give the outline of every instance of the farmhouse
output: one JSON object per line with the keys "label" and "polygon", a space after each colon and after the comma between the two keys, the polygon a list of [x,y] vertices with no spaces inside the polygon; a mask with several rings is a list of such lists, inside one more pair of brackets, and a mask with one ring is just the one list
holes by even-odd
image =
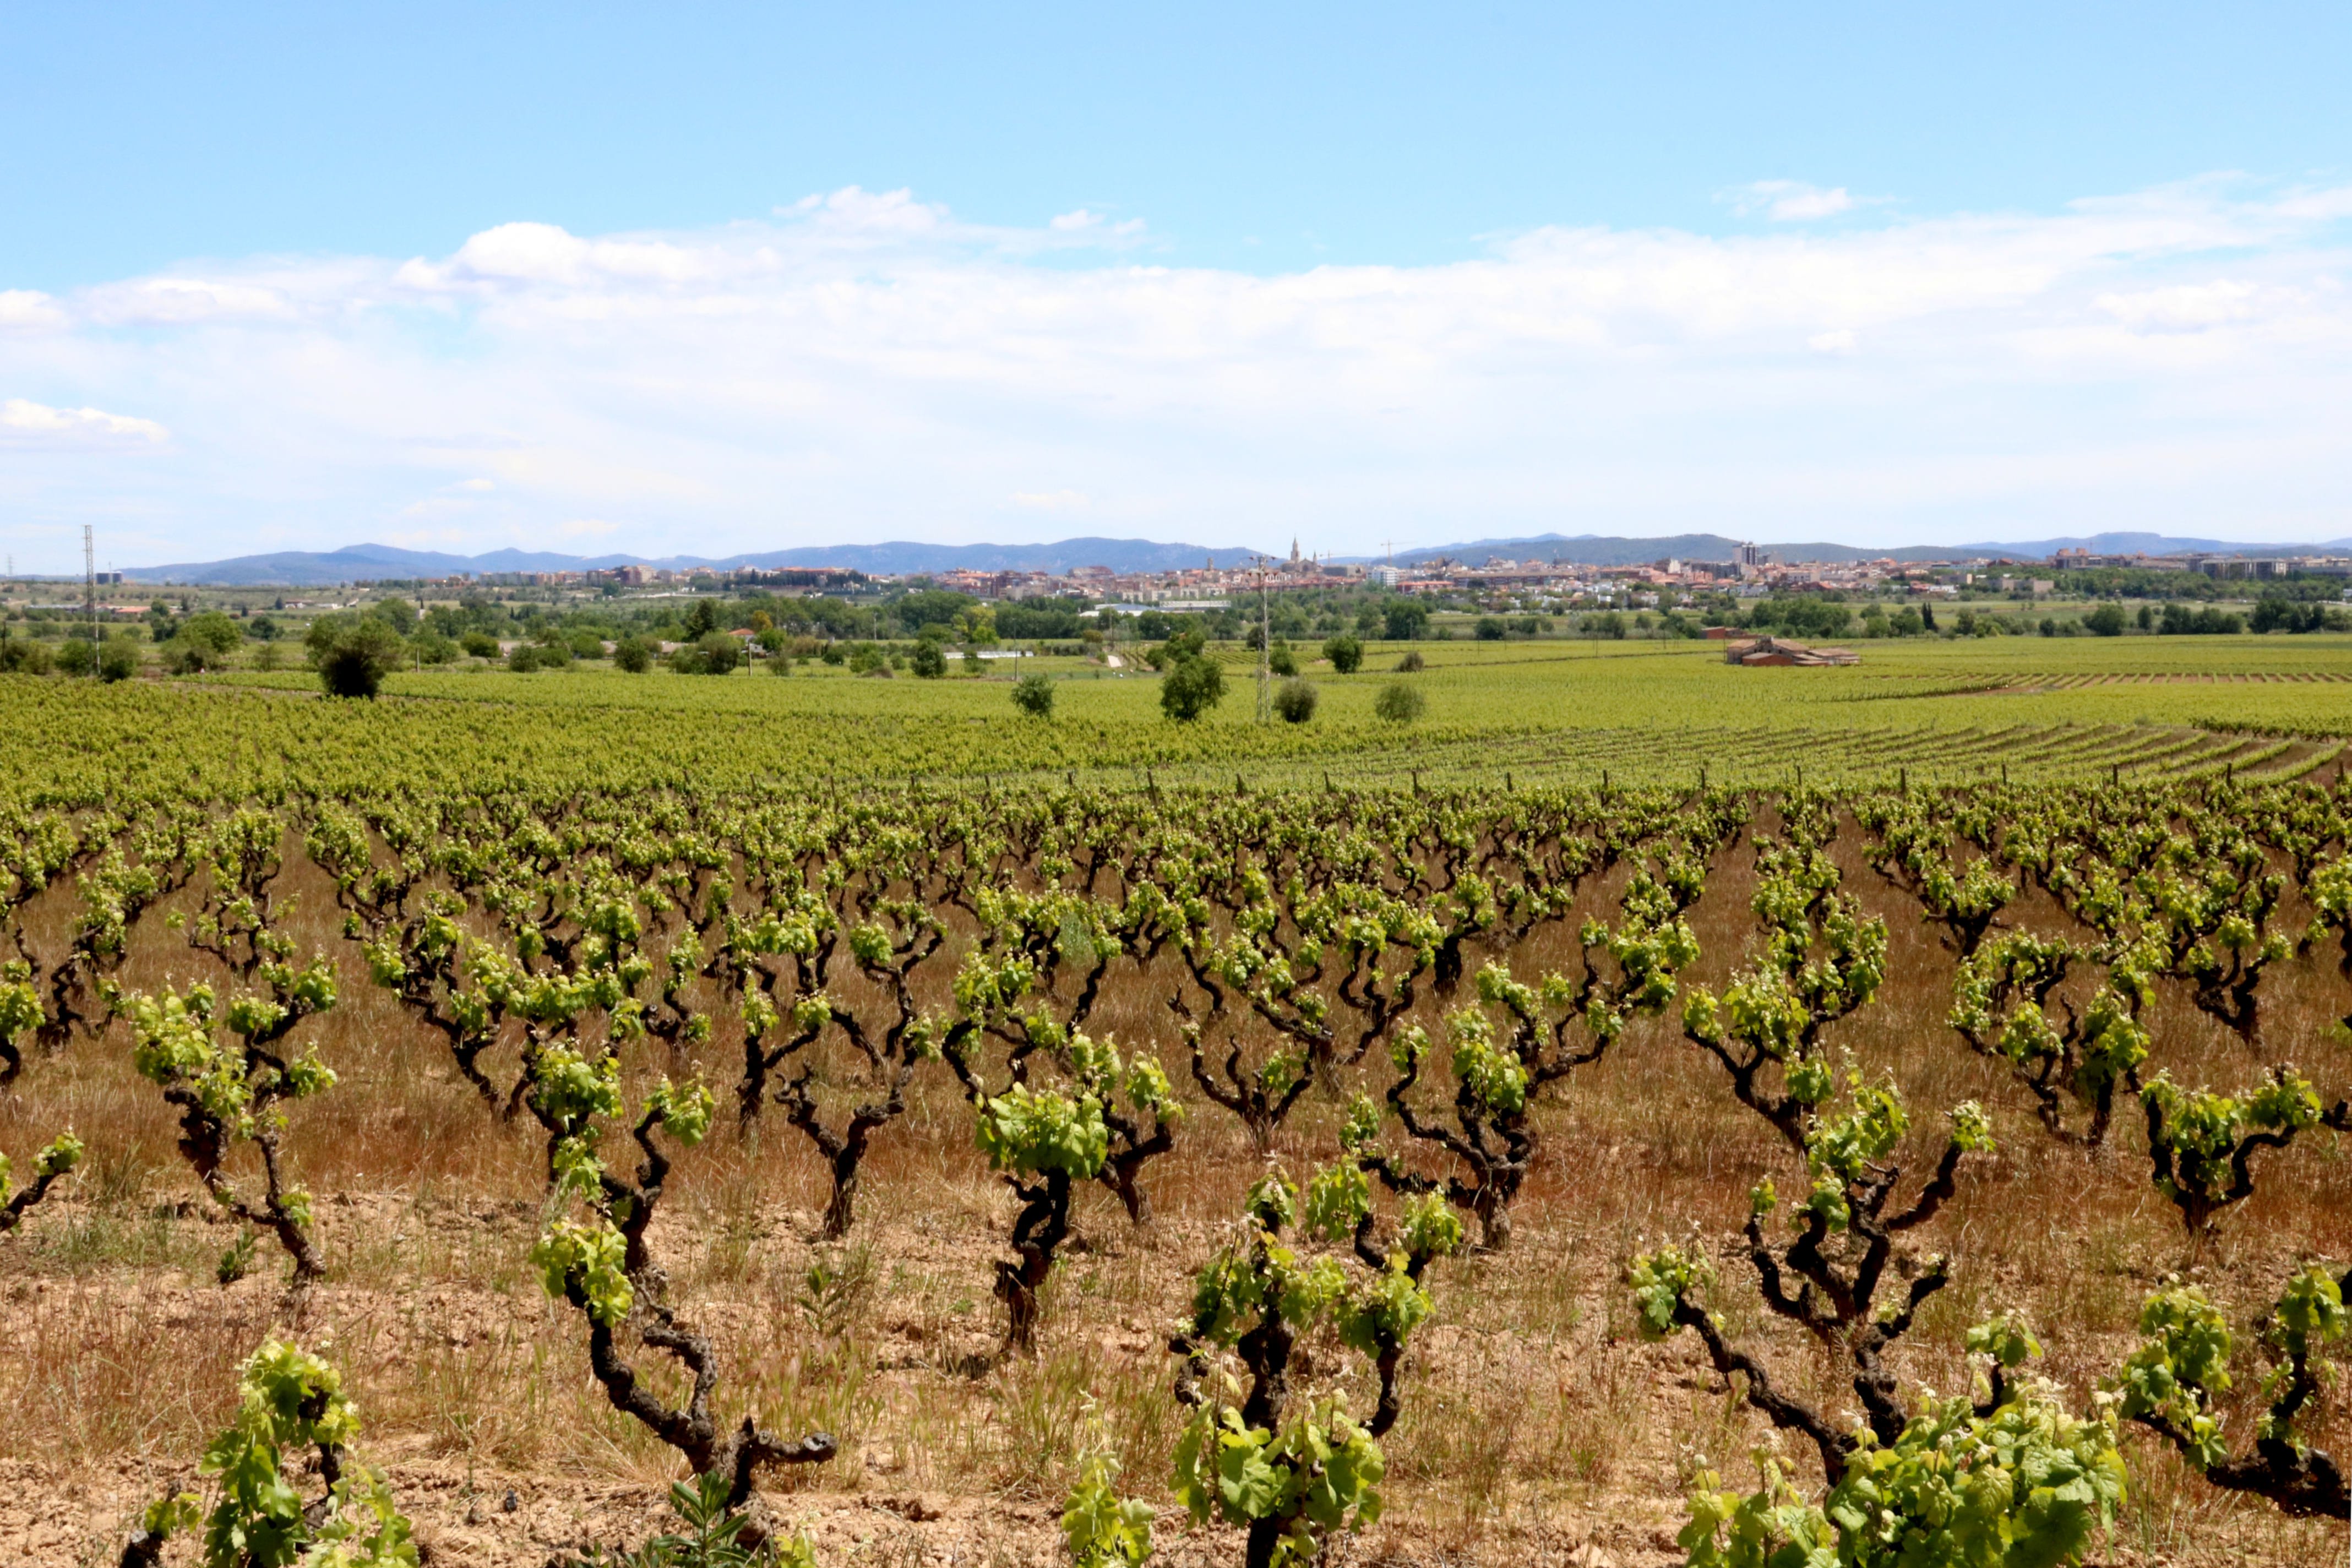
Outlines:
{"label": "farmhouse", "polygon": [[1814,647],[1785,638],[1769,636],[1750,640],[1733,641],[1727,644],[1726,663],[1753,667],[1776,666],[1825,666],[1859,664],[1859,656],[1848,649],[1837,647]]}

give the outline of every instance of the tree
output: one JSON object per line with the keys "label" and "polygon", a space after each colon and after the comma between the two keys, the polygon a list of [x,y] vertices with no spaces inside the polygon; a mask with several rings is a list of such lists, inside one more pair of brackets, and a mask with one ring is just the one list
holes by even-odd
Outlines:
{"label": "tree", "polygon": [[1016,707],[1025,713],[1039,719],[1050,719],[1054,710],[1056,693],[1054,681],[1041,672],[1024,677],[1013,689],[1013,700]]}
{"label": "tree", "polygon": [[1430,615],[1424,606],[1406,601],[1392,601],[1384,607],[1383,617],[1385,635],[1389,640],[1416,640],[1424,634]]}
{"label": "tree", "polygon": [[176,635],[178,639],[200,648],[214,661],[223,659],[236,651],[245,639],[243,631],[232,617],[220,611],[208,611],[194,616],[180,625]]}
{"label": "tree", "polygon": [[626,673],[642,675],[650,669],[657,650],[652,643],[642,637],[629,637],[616,642],[613,657],[615,668]]}
{"label": "tree", "polygon": [[2118,637],[2126,630],[2126,617],[2120,605],[2109,603],[2101,605],[2084,616],[2082,623],[2087,630],[2099,637]]}
{"label": "tree", "polygon": [[685,641],[694,641],[719,628],[716,605],[709,599],[698,599],[688,612],[685,621]]}
{"label": "tree", "polygon": [[1204,655],[1194,655],[1178,657],[1161,679],[1160,704],[1166,716],[1180,722],[1191,722],[1218,704],[1225,693],[1225,683],[1221,666]]}
{"label": "tree", "polygon": [[1343,675],[1354,673],[1361,665],[1363,654],[1362,646],[1355,637],[1342,633],[1329,638],[1322,646],[1323,656],[1330,662],[1336,672]]}
{"label": "tree", "polygon": [[943,678],[947,672],[947,660],[940,643],[933,637],[927,637],[919,641],[910,661],[912,672],[918,679],[933,679]]}
{"label": "tree", "polygon": [[1508,629],[1505,621],[1499,616],[1481,616],[1475,623],[1475,633],[1477,639],[1483,641],[1502,641],[1507,637]]}
{"label": "tree", "polygon": [[1425,709],[1425,698],[1418,689],[1403,682],[1392,682],[1382,689],[1376,700],[1374,710],[1376,716],[1389,722],[1402,724],[1410,723],[1418,719]]}
{"label": "tree", "polygon": [[383,620],[373,616],[333,615],[321,617],[313,623],[304,640],[328,696],[374,699],[385,676],[399,666],[405,649],[399,635]]}
{"label": "tree", "polygon": [[1318,695],[1315,688],[1304,679],[1294,679],[1285,681],[1274,696],[1274,710],[1285,721],[1293,724],[1303,724],[1311,720],[1317,708]]}

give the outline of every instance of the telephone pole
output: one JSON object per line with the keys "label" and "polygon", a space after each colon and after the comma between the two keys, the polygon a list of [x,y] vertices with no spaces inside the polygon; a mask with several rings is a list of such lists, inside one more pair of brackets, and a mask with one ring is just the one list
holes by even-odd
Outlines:
{"label": "telephone pole", "polygon": [[99,672],[96,654],[100,644],[92,525],[86,522],[83,526],[85,563],[85,608],[89,626],[92,655],[91,675],[97,679]]}
{"label": "telephone pole", "polygon": [[1271,723],[1270,673],[1270,617],[1268,608],[1267,574],[1265,558],[1260,557],[1256,569],[1261,595],[1260,659],[1258,675],[1257,721],[1263,725]]}

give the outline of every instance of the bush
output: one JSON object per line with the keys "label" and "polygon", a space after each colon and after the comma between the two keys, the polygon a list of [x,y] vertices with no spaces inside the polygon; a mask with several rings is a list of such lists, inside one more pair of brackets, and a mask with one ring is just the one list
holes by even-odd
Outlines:
{"label": "bush", "polygon": [[1425,662],[1422,655],[1416,650],[1410,650],[1399,659],[1394,670],[1399,673],[1418,673],[1425,668]]}
{"label": "bush", "polygon": [[657,651],[656,646],[643,637],[630,637],[617,641],[612,658],[616,668],[626,673],[641,674],[650,670]]}
{"label": "bush", "polygon": [[450,664],[458,657],[458,646],[435,631],[424,630],[410,643],[412,655],[422,664],[436,666]]}
{"label": "bush", "polygon": [[1287,642],[1277,639],[1268,656],[1268,668],[1273,675],[1286,678],[1295,677],[1299,673],[1295,655]]}
{"label": "bush", "polygon": [[88,639],[77,637],[68,639],[58,651],[55,660],[57,669],[67,676],[82,677],[91,674],[96,665],[96,648]]}
{"label": "bush", "polygon": [[740,640],[728,633],[714,631],[704,635],[695,646],[698,659],[697,673],[727,676],[747,662],[747,655]]}
{"label": "bush", "polygon": [[1013,688],[1013,700],[1016,707],[1025,713],[1040,719],[1047,719],[1052,716],[1055,699],[1055,682],[1042,672],[1023,677]]}
{"label": "bush", "polygon": [[383,678],[400,664],[405,648],[399,635],[383,620],[372,616],[326,616],[312,623],[304,641],[329,696],[372,699],[377,694]]}
{"label": "bush", "polygon": [[942,678],[947,672],[947,660],[940,644],[935,640],[928,638],[919,642],[912,657],[912,673],[919,679],[931,679]]}
{"label": "bush", "polygon": [[1302,679],[1294,679],[1286,681],[1276,690],[1274,699],[1274,710],[1286,723],[1302,724],[1311,720],[1317,708],[1318,695],[1315,687]]}
{"label": "bush", "polygon": [[136,639],[127,635],[119,634],[108,638],[99,651],[98,672],[102,681],[112,683],[133,678],[138,672],[142,662],[141,647]]}
{"label": "bush", "polygon": [[1483,641],[1502,641],[1507,637],[1509,628],[1502,618],[1490,616],[1481,617],[1475,622],[1475,634],[1477,639]]}
{"label": "bush", "polygon": [[1191,722],[1218,704],[1225,693],[1225,683],[1221,666],[1202,655],[1177,658],[1161,679],[1160,705],[1167,717],[1181,722]]}
{"label": "bush", "polygon": [[466,633],[459,641],[459,646],[467,656],[486,659],[493,659],[499,656],[499,644],[497,638],[482,632],[478,631]]}
{"label": "bush", "polygon": [[48,649],[40,643],[22,638],[0,639],[0,672],[46,675],[50,672],[54,661]]}
{"label": "bush", "polygon": [[1425,710],[1425,697],[1416,689],[1402,682],[1392,682],[1382,689],[1375,702],[1375,714],[1382,720],[1393,723],[1409,723],[1418,719]]}
{"label": "bush", "polygon": [[1361,643],[1354,637],[1343,633],[1328,639],[1323,644],[1322,652],[1337,672],[1343,675],[1354,673],[1360,666],[1363,654]]}
{"label": "bush", "polygon": [[528,673],[541,667],[542,650],[529,643],[520,643],[509,652],[507,661],[509,669],[520,673]]}

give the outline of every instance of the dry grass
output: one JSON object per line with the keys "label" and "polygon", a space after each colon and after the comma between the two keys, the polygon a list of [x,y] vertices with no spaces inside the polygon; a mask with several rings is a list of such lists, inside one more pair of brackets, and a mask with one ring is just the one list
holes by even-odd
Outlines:
{"label": "dry grass", "polygon": [[[644,1533],[671,1456],[609,1409],[588,1375],[577,1318],[545,1300],[522,1259],[539,1224],[541,1147],[527,1128],[499,1127],[338,937],[326,889],[298,863],[296,936],[337,956],[342,1002],[308,1028],[343,1082],[293,1111],[291,1165],[314,1193],[332,1279],[289,1318],[279,1260],[264,1247],[252,1277],[223,1289],[213,1266],[230,1240],[178,1160],[161,1099],[131,1071],[121,1033],[36,1063],[0,1109],[0,1148],[17,1153],[69,1122],[94,1150],[76,1185],[0,1246],[0,1474],[15,1482],[0,1516],[0,1559],[34,1563],[87,1563],[156,1488],[184,1479],[230,1396],[235,1363],[274,1325],[333,1343],[369,1422],[368,1441],[447,1561],[535,1564],[558,1546]],[[683,1313],[722,1347],[728,1411],[842,1436],[842,1458],[769,1483],[779,1512],[811,1528],[829,1563],[1050,1563],[1053,1511],[1097,1426],[1146,1495],[1161,1492],[1176,1423],[1164,1343],[1195,1268],[1260,1167],[1238,1122],[1203,1101],[1150,1177],[1160,1224],[1136,1235],[1107,1193],[1081,1196],[1078,1244],[1050,1288],[1041,1355],[970,1375],[1001,1332],[988,1282],[1012,1206],[972,1148],[967,1110],[942,1071],[925,1078],[867,1165],[856,1232],[845,1247],[815,1240],[824,1173],[781,1121],[740,1142],[727,1131],[683,1160],[654,1238]],[[1760,1310],[1732,1238],[1756,1178],[1790,1171],[1783,1151],[1668,1022],[1649,1022],[1553,1099],[1510,1251],[1438,1266],[1438,1317],[1412,1352],[1404,1418],[1391,1438],[1391,1519],[1337,1561],[1494,1564],[1562,1561],[1589,1544],[1617,1563],[1668,1563],[1682,1489],[1703,1460],[1739,1475],[1768,1429],[1719,1388],[1692,1343],[1637,1344],[1619,1278],[1630,1254],[1662,1238],[1700,1238],[1723,1265],[1717,1302],[1733,1331],[1833,1409],[1852,1403],[1814,1352]],[[2134,1120],[2092,1161],[2049,1143],[2003,1081],[1944,1027],[1953,962],[1909,905],[1851,858],[1848,883],[1893,929],[1892,983],[1834,1037],[1869,1070],[1893,1073],[1917,1110],[1921,1165],[1941,1106],[1969,1097],[1993,1106],[2004,1142],[1919,1243],[1954,1258],[1954,1278],[1901,1352],[1906,1373],[1937,1389],[1965,1386],[1962,1331],[1991,1307],[2017,1308],[2045,1329],[2046,1373],[2083,1400],[2127,1349],[2140,1296],[2186,1257],[2176,1215],[2150,1189]],[[2130,1506],[2103,1560],[2181,1563],[2341,1563],[2343,1528],[2292,1523],[2216,1493],[2151,1444],[2133,1439]],[[2275,1160],[2201,1272],[2247,1321],[2298,1255],[2352,1249],[2352,1159],[2324,1135]],[[2271,1030],[2330,1089],[2352,1080],[2352,1054],[2323,1038],[2346,1003],[2332,968],[2295,963],[2269,983]],[[2189,1080],[2244,1083],[2259,1065],[2173,995],[2154,1011],[2156,1062]],[[1747,854],[1727,850],[1694,920],[1706,953],[1692,979],[1720,985],[1748,942]],[[1095,1021],[1176,1061],[1164,970],[1121,979]],[[1276,1155],[1299,1175],[1331,1154],[1344,1094],[1316,1094],[1278,1136]],[[122,978],[135,987],[198,970],[174,934],[148,920]],[[1367,1384],[1335,1342],[1306,1342],[1302,1380],[1370,1403]],[[1168,1530],[1172,1563],[1230,1560],[1230,1536]],[[1523,976],[1569,957],[1572,920],[1511,955]],[[2311,1432],[2339,1455],[2352,1449],[2352,1420],[2339,1394]],[[724,1030],[700,1058],[714,1084],[730,1083],[736,1047]],[[34,910],[37,939],[54,941],[55,900]],[[813,1260],[849,1285],[812,1289]],[[2027,906],[2017,919],[2055,929],[2055,912]]]}

